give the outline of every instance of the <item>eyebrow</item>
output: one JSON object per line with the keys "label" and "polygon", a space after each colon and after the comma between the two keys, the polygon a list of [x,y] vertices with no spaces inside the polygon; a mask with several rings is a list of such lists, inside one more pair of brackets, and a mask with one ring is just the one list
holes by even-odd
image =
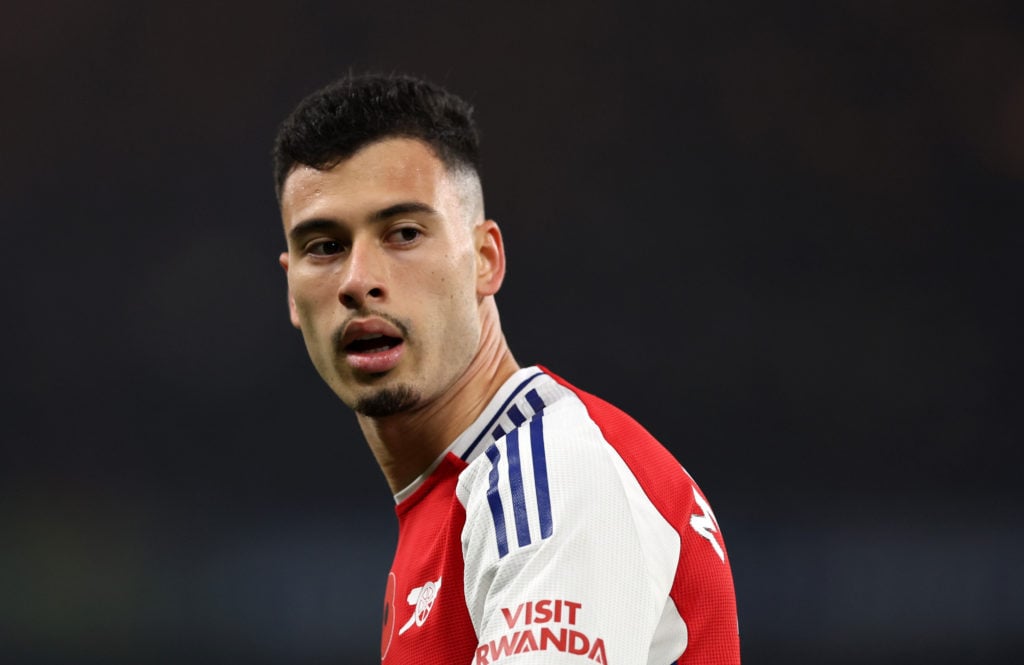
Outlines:
{"label": "eyebrow", "polygon": [[288,237],[293,241],[304,235],[330,230],[337,230],[341,225],[333,220],[321,218],[313,218],[298,223],[288,231]]}
{"label": "eyebrow", "polygon": [[427,204],[414,201],[409,202],[404,202],[393,205],[373,213],[370,218],[373,221],[382,221],[399,215],[413,213],[418,213],[437,214],[436,210]]}
{"label": "eyebrow", "polygon": [[[424,203],[411,201],[392,205],[372,213],[369,218],[371,222],[381,222],[403,214],[420,213],[436,215],[437,211],[432,207]],[[326,218],[312,218],[298,223],[287,233],[292,240],[307,234],[332,230],[336,230],[344,225],[334,220]]]}

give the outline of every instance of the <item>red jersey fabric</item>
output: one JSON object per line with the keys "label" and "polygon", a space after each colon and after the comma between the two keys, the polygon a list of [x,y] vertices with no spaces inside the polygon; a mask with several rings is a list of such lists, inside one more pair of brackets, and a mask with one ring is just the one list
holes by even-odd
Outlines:
{"label": "red jersey fabric", "polygon": [[672,455],[627,414],[539,367],[529,367],[511,376],[476,420],[423,476],[396,497],[400,536],[385,595],[381,649],[383,665],[429,664],[462,665],[517,665],[605,663],[668,665],[731,665],[740,661],[735,601],[730,566],[718,522],[702,492]]}

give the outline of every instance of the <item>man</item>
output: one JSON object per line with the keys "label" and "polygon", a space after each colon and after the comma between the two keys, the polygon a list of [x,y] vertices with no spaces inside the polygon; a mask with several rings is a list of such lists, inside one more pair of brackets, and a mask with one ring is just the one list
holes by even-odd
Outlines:
{"label": "man", "polygon": [[359,76],[341,80],[305,98],[282,125],[275,144],[275,176],[288,250],[279,259],[287,275],[291,322],[300,329],[314,365],[331,389],[352,409],[396,499],[400,539],[385,591],[382,663],[454,665],[583,663],[650,664],[740,662],[732,576],[717,521],[701,491],[672,456],[629,416],[540,367],[519,367],[505,343],[494,297],[505,275],[505,255],[499,225],[484,216],[476,131],[466,102],[427,82],[400,76]]}

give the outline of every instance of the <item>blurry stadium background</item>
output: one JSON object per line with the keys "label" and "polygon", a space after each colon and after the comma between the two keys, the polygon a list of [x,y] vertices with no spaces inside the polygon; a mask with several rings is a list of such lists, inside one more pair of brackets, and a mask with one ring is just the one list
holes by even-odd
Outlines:
{"label": "blurry stadium background", "polygon": [[1024,210],[1024,11],[1014,2],[541,2],[499,3],[413,2],[145,3],[9,2],[0,12],[3,244],[6,248],[2,454],[0,458],[0,661],[12,663],[373,663],[378,657],[382,593],[396,534],[390,495],[350,415],[319,381],[286,317],[285,284],[276,258],[283,245],[270,174],[269,149],[278,123],[302,96],[351,68],[410,72],[434,79],[474,102],[482,131],[488,213],[504,226],[511,270],[499,300],[511,348],[522,363],[540,363],[628,410],[672,448],[708,494],[724,529],[733,565],[746,663],[1012,663],[1024,659],[1024,539],[1021,431],[1022,214]]}

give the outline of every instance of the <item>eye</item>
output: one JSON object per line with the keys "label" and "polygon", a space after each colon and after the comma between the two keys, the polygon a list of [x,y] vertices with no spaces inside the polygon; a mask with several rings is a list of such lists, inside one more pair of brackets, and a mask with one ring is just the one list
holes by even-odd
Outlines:
{"label": "eye", "polygon": [[395,229],[389,233],[388,240],[394,244],[403,245],[412,243],[422,236],[422,231],[414,227],[407,226]]}
{"label": "eye", "polygon": [[324,239],[315,241],[310,243],[306,246],[306,252],[313,255],[324,256],[337,254],[343,251],[343,245],[339,242],[335,240]]}

